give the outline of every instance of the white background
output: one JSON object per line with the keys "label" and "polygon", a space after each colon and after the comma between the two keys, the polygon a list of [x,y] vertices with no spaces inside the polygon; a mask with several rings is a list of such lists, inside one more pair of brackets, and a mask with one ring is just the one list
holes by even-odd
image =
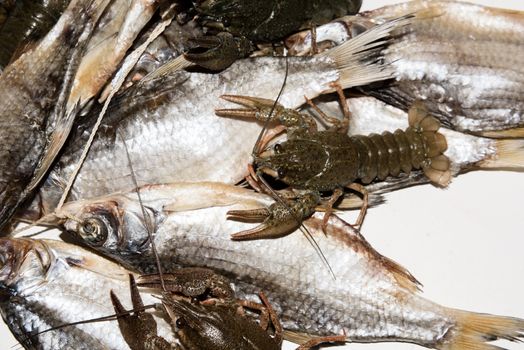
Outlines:
{"label": "white background", "polygon": [[[494,172],[474,172],[455,178],[447,190],[438,189],[430,185],[421,186],[396,192],[387,196],[388,204],[369,210],[363,229],[363,234],[375,249],[406,267],[424,284],[424,297],[447,306],[469,310],[524,318],[524,229],[524,212],[521,207],[524,194],[524,173]],[[399,343],[378,344],[352,344],[332,349],[373,350],[422,350],[418,346]],[[483,1],[477,0],[472,2],[487,5],[524,10],[524,2],[516,0]],[[16,342],[5,325],[0,320],[0,349],[9,349]],[[393,1],[377,0],[364,0],[363,11],[394,3]],[[506,349],[524,349],[524,344],[501,343]],[[295,349],[296,345],[284,344],[284,349]]]}

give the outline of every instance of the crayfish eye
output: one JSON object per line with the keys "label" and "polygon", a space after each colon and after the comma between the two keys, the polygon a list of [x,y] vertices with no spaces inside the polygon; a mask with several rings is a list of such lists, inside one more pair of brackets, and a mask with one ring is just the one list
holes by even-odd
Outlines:
{"label": "crayfish eye", "polygon": [[175,323],[177,328],[179,329],[183,329],[187,324],[185,320],[181,317],[177,319]]}
{"label": "crayfish eye", "polygon": [[279,154],[282,153],[283,149],[282,145],[280,144],[275,144],[273,149],[274,149],[275,154]]}
{"label": "crayfish eye", "polygon": [[81,237],[85,240],[91,245],[98,246],[102,245],[106,241],[108,233],[106,225],[100,220],[95,218],[91,218],[79,223],[78,231]]}

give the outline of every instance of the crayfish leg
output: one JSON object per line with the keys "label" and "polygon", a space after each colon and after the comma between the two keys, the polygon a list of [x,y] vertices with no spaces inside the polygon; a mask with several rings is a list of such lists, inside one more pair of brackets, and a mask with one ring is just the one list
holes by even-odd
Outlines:
{"label": "crayfish leg", "polygon": [[327,231],[327,227],[329,219],[329,218],[333,213],[333,206],[343,194],[343,190],[339,188],[338,188],[333,191],[333,193],[327,202],[324,206],[325,207],[325,211],[322,222],[322,229],[325,234]]}
{"label": "crayfish leg", "polygon": [[338,335],[340,336],[328,336],[316,338],[312,339],[305,343],[299,346],[296,350],[310,350],[317,347],[322,344],[327,343],[341,343],[338,345],[343,345],[346,341],[346,336],[342,335]]}
{"label": "crayfish leg", "polygon": [[341,120],[338,118],[329,116],[316,105],[312,100],[305,96],[306,103],[312,108],[325,123],[332,126],[331,128],[341,133],[347,134],[349,127],[350,120],[351,114],[348,107],[346,98],[342,87],[336,82],[334,82],[329,85],[336,90],[338,95],[341,108],[343,112],[343,119]]}
{"label": "crayfish leg", "polygon": [[353,226],[360,228],[362,224],[366,214],[369,203],[369,193],[366,188],[362,185],[357,183],[353,183],[345,187],[355,191],[361,194],[363,198],[363,202],[358,216],[356,221]]}

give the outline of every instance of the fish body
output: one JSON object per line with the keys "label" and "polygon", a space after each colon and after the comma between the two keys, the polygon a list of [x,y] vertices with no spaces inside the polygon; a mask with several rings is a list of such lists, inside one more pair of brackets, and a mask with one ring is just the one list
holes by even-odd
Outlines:
{"label": "fish body", "polygon": [[46,171],[54,157],[54,147],[68,135],[60,128],[66,123],[68,114],[64,112],[64,101],[69,90],[68,78],[75,70],[73,56],[79,54],[98,17],[105,7],[104,1],[83,1],[72,2],[57,23],[36,48],[25,53],[5,69],[0,77],[0,94],[2,101],[0,108],[0,126],[1,132],[0,161],[2,165],[0,169],[0,227],[5,225],[16,209],[27,197],[33,188]]}
{"label": "fish body", "polygon": [[8,1],[0,5],[2,9],[6,9],[4,21],[0,15],[0,42],[2,42],[0,49],[0,67],[4,67],[17,56],[44,36],[55,23],[69,3],[69,0],[53,0],[49,1],[37,0],[25,0],[21,1]]}
{"label": "fish body", "polygon": [[[114,263],[73,245],[51,240],[11,239],[0,239],[0,253],[3,263],[0,273],[0,293],[2,297],[0,308],[2,317],[19,342],[26,348],[47,350],[64,349],[117,349],[128,350],[129,347],[122,337],[116,320],[75,325],[37,334],[50,328],[70,323],[114,314],[110,296],[111,290],[121,297],[123,303],[127,309],[131,309],[129,294],[128,271]],[[174,341],[173,334],[169,325],[164,319],[155,316],[159,334],[170,341]],[[147,293],[141,293],[145,305],[157,303],[157,299]]]}
{"label": "fish body", "polygon": [[[416,0],[362,12],[356,16],[347,16],[317,28],[317,45],[321,50],[335,46],[389,18],[411,13],[431,13],[435,14],[398,31],[396,39],[383,53],[388,61],[396,68],[395,79],[386,84],[362,88],[365,92],[406,111],[418,100],[422,100],[428,108],[445,126],[466,132],[499,135],[522,136],[522,127],[524,123],[524,101],[522,97],[524,72],[521,52],[524,48],[524,13],[520,11],[499,9],[458,1],[430,1]],[[286,41],[286,45],[291,54],[304,55],[311,51],[312,34],[305,31],[291,36]]]}
{"label": "fish body", "polygon": [[[127,143],[128,147],[136,147],[136,155],[146,151],[151,156],[138,158],[131,153],[131,161],[140,185],[160,183],[167,183],[174,179],[182,181],[192,181],[198,179],[220,180],[225,182],[234,183],[242,179],[250,158],[250,149],[241,144],[249,143],[243,139],[250,133],[253,143],[260,129],[260,124],[250,122],[205,116],[205,122],[199,124],[205,132],[216,137],[212,142],[221,142],[217,149],[206,148],[200,156],[197,152],[193,158],[175,156],[188,154],[191,148],[184,145],[178,148],[171,138],[173,128],[164,128],[162,120],[147,118],[144,122],[148,127],[144,130],[156,132],[150,137],[156,142],[146,141],[146,133],[131,132],[141,142]],[[494,139],[442,128],[438,131],[445,136],[448,147],[444,154],[450,161],[450,169],[453,176],[475,169],[501,169],[518,171],[524,167],[524,141],[517,139]],[[75,186],[76,190],[70,198],[89,198],[109,192],[125,191],[134,187],[130,176],[130,170],[125,152],[116,134],[112,137],[102,131],[98,140],[107,139],[106,143],[95,143],[92,155],[80,173],[80,179]],[[404,129],[409,127],[407,113],[400,109],[388,105],[373,97],[354,97],[346,100],[351,114],[348,135],[365,135],[373,133],[393,132],[398,129]],[[68,168],[56,167],[40,191],[40,201],[27,211],[26,216],[36,219],[52,211],[58,200],[64,181],[71,169],[71,164]],[[418,171],[399,178],[388,177],[382,182],[374,182],[366,187],[372,194],[385,193],[417,184],[428,183],[428,178]],[[340,104],[336,101],[329,102],[320,101],[318,106],[330,116],[341,117]],[[221,167],[214,169],[204,165],[206,156],[212,157],[222,164],[226,164],[227,168]],[[233,136],[220,141],[220,132],[225,133],[242,129],[239,140]],[[189,138],[192,128],[186,128],[174,133]],[[63,157],[60,164],[73,163],[76,150],[69,159]],[[111,147],[117,151],[118,157],[104,151],[105,147]],[[150,147],[139,147],[146,142],[150,142]],[[188,168],[178,167],[186,162]],[[160,135],[165,130],[165,137],[154,137]],[[181,119],[171,121],[176,125]],[[230,158],[222,150],[230,152]],[[114,145],[108,144],[114,138]],[[188,120],[186,125],[190,125],[192,120]],[[194,128],[194,133],[198,133],[198,128]],[[105,186],[101,190],[95,186]],[[130,124],[129,131],[135,127]],[[167,115],[160,113],[159,118]],[[151,169],[157,169],[154,173]]]}
{"label": "fish body", "polygon": [[445,124],[459,130],[474,132],[498,131],[524,126],[524,83],[524,63],[522,55],[524,48],[524,13],[519,11],[498,9],[464,2],[450,1],[412,1],[362,13],[361,17],[377,24],[391,16],[429,9],[439,11],[441,15],[418,22],[404,32],[385,52],[388,61],[394,65],[396,70],[396,80],[390,84],[378,89],[365,89],[368,93],[405,110],[416,100],[423,100],[431,112]]}
{"label": "fish body", "polygon": [[[215,109],[225,107],[218,97],[226,93],[245,93],[256,91],[259,96],[275,98],[284,82],[287,63],[289,68],[286,83],[280,101],[292,107],[298,107],[304,103],[304,95],[313,97],[332,89],[329,84],[337,80],[344,86],[360,85],[370,81],[387,79],[390,75],[388,69],[376,63],[366,64],[367,52],[374,62],[375,47],[360,46],[386,36],[397,25],[402,25],[411,18],[402,18],[389,24],[374,34],[361,38],[355,45],[350,41],[339,50],[325,55],[309,57],[262,57],[240,60],[223,72],[216,74],[192,73],[161,68],[145,78],[111,102],[108,113],[95,139],[72,188],[69,200],[87,198],[118,191],[124,191],[134,188],[129,163],[131,162],[139,185],[185,181],[222,181],[228,183],[236,183],[244,178],[251,154],[251,148],[255,143],[263,125],[229,118],[220,118],[215,115]],[[74,168],[98,113],[94,111],[92,115],[86,117],[87,123],[77,129],[60,160],[50,174],[40,193],[37,205],[48,212],[53,210]],[[360,79],[353,78],[356,73]]]}
{"label": "fish body", "polygon": [[[182,184],[150,186],[141,189],[141,195],[148,219],[144,220],[135,193],[116,195],[92,201],[69,202],[55,218],[75,217],[75,221],[64,219],[64,226],[98,251],[145,273],[154,269],[154,259],[148,243],[146,225],[155,233],[155,242],[161,262],[167,270],[182,266],[206,266],[231,279],[240,298],[254,298],[258,291],[266,290],[286,330],[316,335],[345,334],[349,340],[359,342],[402,341],[440,349],[461,349],[454,343],[464,336],[468,342],[475,343],[460,331],[469,329],[461,323],[494,322],[498,319],[445,308],[423,298],[417,294],[418,284],[412,275],[397,264],[376,252],[361,235],[340,219],[332,216],[325,235],[322,231],[322,215],[316,214],[304,223],[326,257],[336,279],[332,278],[328,268],[322,263],[306,237],[296,232],[281,239],[237,242],[231,240],[228,234],[249,228],[251,224],[225,220],[228,210],[250,209],[268,206],[273,200],[245,189],[214,183]],[[499,319],[515,337],[522,334],[523,321],[509,318]],[[85,228],[86,223],[97,224],[96,234]],[[498,336],[507,338],[501,330]]]}

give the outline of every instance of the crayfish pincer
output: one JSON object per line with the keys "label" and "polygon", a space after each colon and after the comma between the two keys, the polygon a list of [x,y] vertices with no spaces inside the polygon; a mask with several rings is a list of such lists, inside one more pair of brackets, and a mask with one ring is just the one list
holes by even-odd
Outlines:
{"label": "crayfish pincer", "polygon": [[[409,174],[412,170],[421,169],[431,182],[439,186],[447,186],[451,179],[450,161],[443,153],[447,148],[446,138],[438,132],[440,125],[438,121],[428,114],[422,103],[416,102],[409,111],[409,128],[391,133],[387,131],[380,134],[347,136],[350,116],[342,89],[336,86],[344,111],[344,120],[327,116],[307,98],[306,100],[318,114],[321,120],[330,127],[323,131],[317,130],[317,124],[312,116],[280,105],[271,100],[259,98],[227,95],[221,97],[225,100],[242,105],[247,108],[215,110],[218,116],[253,118],[264,122],[271,118],[287,130],[287,140],[255,152],[250,183],[256,185],[261,174],[267,174],[287,184],[292,191],[286,191],[286,196],[267,209],[228,212],[231,218],[264,221],[261,225],[251,230],[243,231],[232,236],[235,240],[277,237],[285,235],[297,228],[303,219],[312,214],[318,205],[322,203],[326,213],[323,221],[326,223],[333,206],[344,193],[342,189],[347,188],[362,194],[364,203],[355,225],[361,225],[367,205],[368,193],[363,185],[392,176],[396,177],[402,174]],[[333,192],[327,199],[320,194]],[[258,189],[265,190],[260,185]]]}

